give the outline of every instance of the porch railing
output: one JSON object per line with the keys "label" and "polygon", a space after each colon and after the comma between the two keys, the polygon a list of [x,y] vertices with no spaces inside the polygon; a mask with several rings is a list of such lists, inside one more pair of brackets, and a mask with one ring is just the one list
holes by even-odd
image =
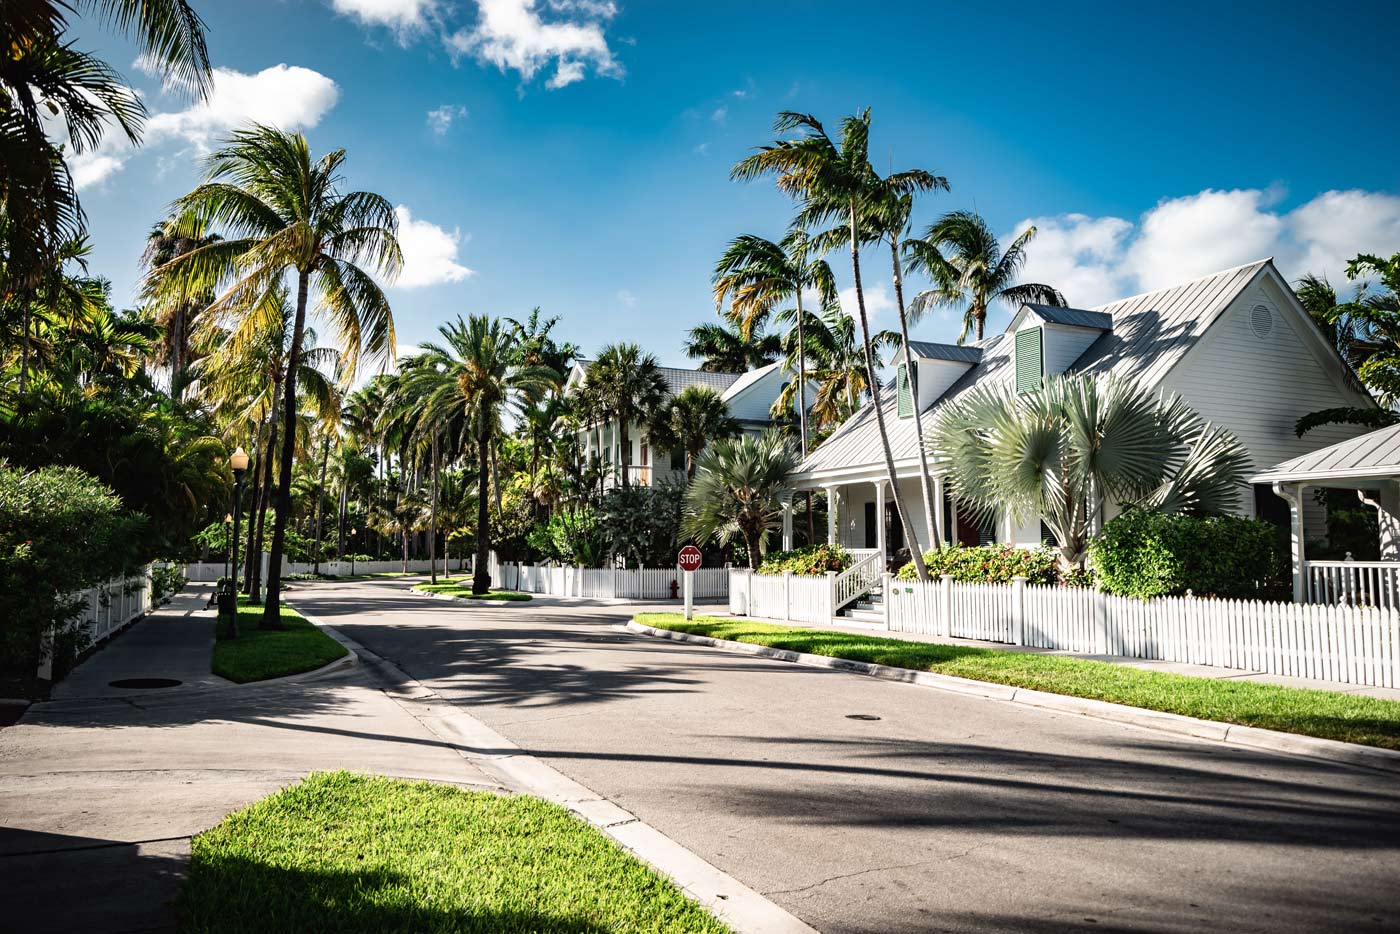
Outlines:
{"label": "porch railing", "polygon": [[853,556],[853,564],[834,579],[834,592],[832,613],[839,612],[842,608],[862,595],[871,591],[881,579],[884,569],[881,556],[877,550],[863,554],[858,553]]}
{"label": "porch railing", "polygon": [[1400,608],[1400,562],[1372,561],[1357,561],[1349,559],[1341,561],[1307,561],[1308,602],[1317,604],[1369,606],[1388,608]]}

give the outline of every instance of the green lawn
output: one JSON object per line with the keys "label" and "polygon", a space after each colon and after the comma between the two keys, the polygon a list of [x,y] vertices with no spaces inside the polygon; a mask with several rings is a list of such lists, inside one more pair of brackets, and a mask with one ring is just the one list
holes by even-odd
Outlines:
{"label": "green lawn", "polygon": [[636,621],[649,626],[817,655],[940,673],[978,680],[1122,704],[1206,719],[1400,750],[1400,702],[1333,692],[1280,687],[1246,681],[1200,678],[1138,669],[1114,664],[1057,656],[915,642],[834,631],[797,628],[726,618],[697,616],[687,623],[679,613],[637,614]]}
{"label": "green lawn", "polygon": [[728,929],[666,879],[566,809],[527,795],[505,796],[439,785],[338,772],[317,774],[227,817],[221,824],[193,838],[187,881],[179,900],[183,932],[337,932],[473,932],[503,934],[530,932],[720,934]]}
{"label": "green lawn", "polygon": [[284,603],[280,606],[283,629],[275,631],[257,629],[264,607],[240,598],[238,617],[239,638],[228,639],[226,623],[220,621],[210,669],[215,674],[238,683],[248,683],[313,670],[346,655],[346,649]]}
{"label": "green lawn", "polygon": [[427,583],[416,585],[410,589],[421,592],[436,594],[443,594],[459,598],[514,602],[528,601],[532,599],[532,594],[503,590],[492,590],[484,594],[472,594],[471,589],[471,582],[468,578],[467,579],[449,580],[436,584]]}

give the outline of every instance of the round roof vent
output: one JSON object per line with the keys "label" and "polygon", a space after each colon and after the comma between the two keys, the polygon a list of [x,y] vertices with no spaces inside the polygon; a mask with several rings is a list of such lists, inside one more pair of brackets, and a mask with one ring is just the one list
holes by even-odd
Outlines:
{"label": "round roof vent", "polygon": [[1274,327],[1273,314],[1270,308],[1263,304],[1258,304],[1253,307],[1250,316],[1250,329],[1257,338],[1263,339],[1269,336]]}

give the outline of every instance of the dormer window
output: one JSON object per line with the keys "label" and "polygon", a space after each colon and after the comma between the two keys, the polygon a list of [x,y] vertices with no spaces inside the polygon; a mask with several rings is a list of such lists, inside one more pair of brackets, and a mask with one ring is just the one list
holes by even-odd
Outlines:
{"label": "dormer window", "polygon": [[1040,387],[1044,376],[1043,341],[1043,329],[1039,327],[1028,327],[1015,332],[1015,373],[1016,389],[1018,393],[1032,392]]}

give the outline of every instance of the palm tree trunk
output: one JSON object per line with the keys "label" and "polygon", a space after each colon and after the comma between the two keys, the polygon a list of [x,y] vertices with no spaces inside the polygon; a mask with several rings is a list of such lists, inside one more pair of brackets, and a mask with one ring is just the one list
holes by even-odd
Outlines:
{"label": "palm tree trunk", "polygon": [[315,526],[315,546],[313,554],[313,573],[319,575],[319,558],[321,550],[323,522],[325,483],[328,464],[329,442],[329,434],[323,440],[323,452],[318,491]]}
{"label": "palm tree trunk", "polygon": [[183,387],[181,379],[183,371],[184,353],[186,303],[182,301],[175,312],[172,339],[171,378],[170,396],[173,400],[180,401],[183,395]]}
{"label": "palm tree trunk", "polygon": [[305,328],[309,275],[303,271],[298,274],[297,308],[284,379],[285,412],[279,485],[276,491],[274,520],[264,612],[258,627],[264,629],[283,629],[280,614],[280,577],[287,522],[291,511],[291,489],[293,461],[295,457],[295,432],[297,408],[296,388]]}
{"label": "palm tree trunk", "polygon": [[489,479],[489,439],[486,431],[482,431],[478,437],[478,497],[476,543],[472,589],[473,594],[483,594],[490,591],[491,580],[487,565],[489,557],[489,512],[487,491]]}
{"label": "palm tree trunk", "polygon": [[18,390],[22,397],[27,389],[30,349],[30,325],[31,319],[29,298],[22,298],[23,307],[22,314],[22,343],[21,366]]}
{"label": "palm tree trunk", "polygon": [[269,417],[269,433],[266,449],[261,507],[256,516],[256,533],[251,554],[254,562],[250,575],[250,600],[255,603],[259,601],[261,577],[261,555],[263,551],[266,509],[275,489],[273,484],[274,452],[278,436],[278,405],[277,398],[281,381],[281,376],[274,376],[271,411]]}
{"label": "palm tree trunk", "polygon": [[622,480],[621,485],[625,490],[630,484],[630,434],[628,428],[627,419],[619,419],[620,426],[619,431],[620,444],[619,457],[621,465]]}
{"label": "palm tree trunk", "polygon": [[[867,312],[863,296],[863,288],[860,271],[856,205],[853,198],[849,207],[849,227],[853,277],[863,338],[863,355],[874,409],[893,500],[907,540],[911,545],[911,556],[919,581],[926,581],[928,576],[918,541],[898,487],[896,474],[881,401],[879,394]],[[875,521],[883,522],[885,517],[877,516]]]}
{"label": "palm tree trunk", "polygon": [[432,497],[428,548],[430,563],[430,574],[432,583],[437,584],[436,544],[438,521],[438,506],[439,486],[438,481],[439,439],[438,432],[434,430],[431,455]]}
{"label": "palm tree trunk", "polygon": [[922,418],[914,383],[916,376],[912,354],[910,350],[907,320],[902,288],[902,270],[899,256],[897,235],[890,238],[893,269],[893,281],[903,347],[903,356],[910,387],[914,411],[915,430],[918,448],[921,486],[925,510],[927,535],[931,548],[942,543],[938,528],[940,511],[935,513],[935,501],[924,438]]}
{"label": "palm tree trunk", "polygon": [[348,487],[343,467],[342,467],[337,524],[337,561],[343,560],[345,552],[345,537],[348,514]]}

